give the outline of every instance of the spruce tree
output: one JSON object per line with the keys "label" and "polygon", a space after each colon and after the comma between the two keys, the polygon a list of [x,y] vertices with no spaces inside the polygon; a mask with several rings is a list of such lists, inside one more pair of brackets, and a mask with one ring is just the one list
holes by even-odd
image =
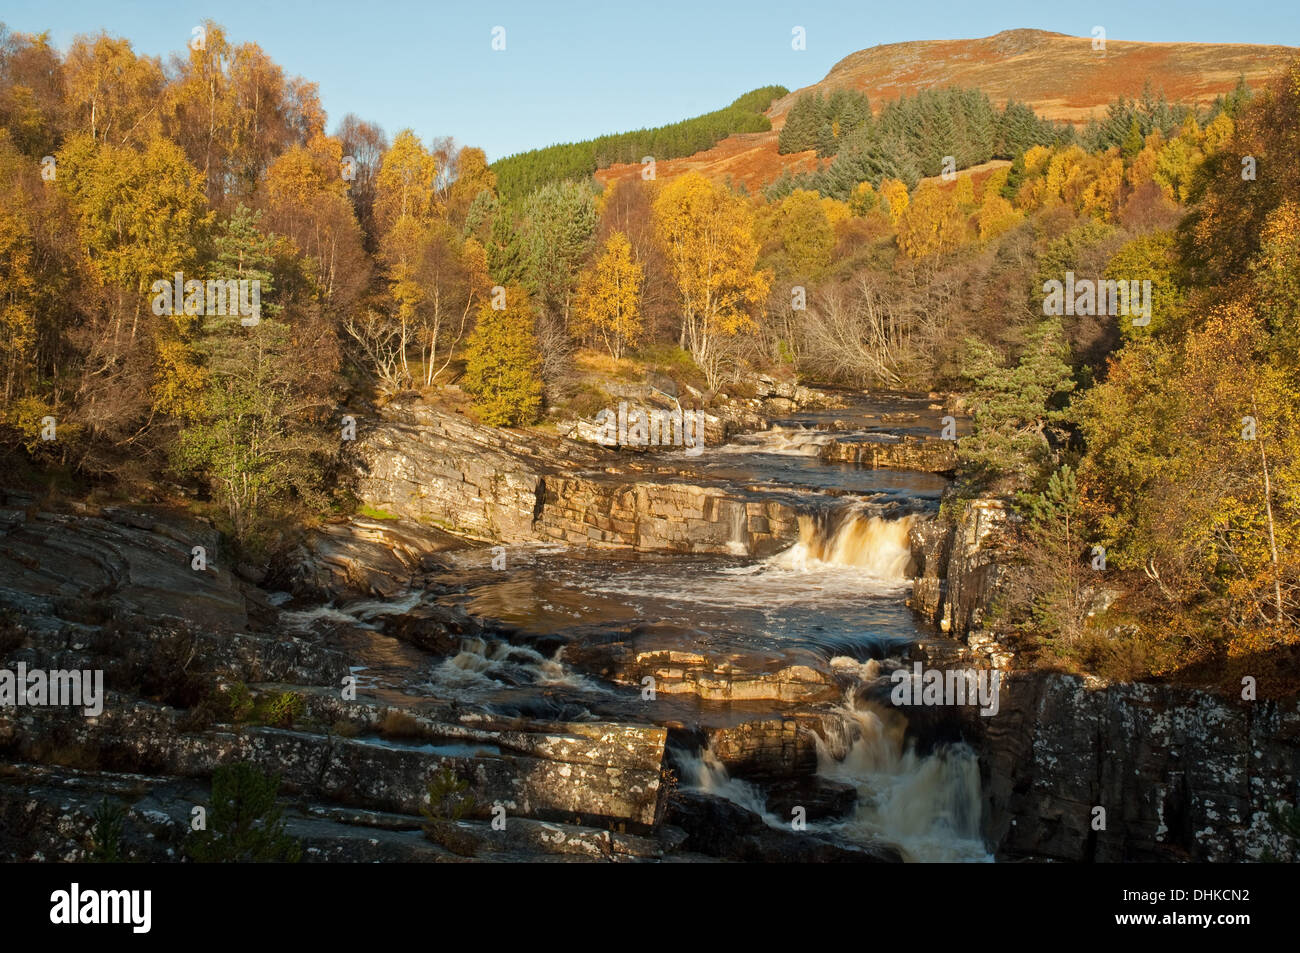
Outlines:
{"label": "spruce tree", "polygon": [[1131,120],[1129,129],[1121,145],[1121,154],[1128,159],[1132,159],[1141,151],[1144,145],[1144,139],[1136,116]]}

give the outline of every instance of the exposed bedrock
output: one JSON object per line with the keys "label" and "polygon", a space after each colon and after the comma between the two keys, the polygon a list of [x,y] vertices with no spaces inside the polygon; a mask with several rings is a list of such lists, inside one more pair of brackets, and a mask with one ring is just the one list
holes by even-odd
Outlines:
{"label": "exposed bedrock", "polygon": [[741,651],[710,646],[708,633],[683,633],[671,627],[665,629],[651,624],[639,624],[586,633],[564,646],[565,664],[615,682],[640,687],[652,679],[655,692],[668,695],[690,695],[707,702],[729,702],[770,701],[800,703],[834,700],[842,694],[824,660],[805,650]]}
{"label": "exposed bedrock", "polygon": [[[1035,672],[1004,674],[999,713],[993,717],[966,716],[965,732],[981,753],[987,836],[1000,856],[1051,858],[1073,861],[1128,861],[1181,860],[1223,862],[1259,860],[1269,851],[1283,859],[1295,859],[1268,812],[1279,802],[1300,804],[1300,715],[1296,699],[1246,701],[1201,690],[1149,684],[1089,684],[1079,677]],[[1093,830],[1095,808],[1105,810],[1105,830]]]}
{"label": "exposed bedrock", "polygon": [[798,534],[797,512],[787,500],[756,492],[684,483],[671,470],[661,476],[629,465],[626,455],[548,435],[520,434],[477,427],[459,417],[415,401],[391,404],[378,421],[359,436],[356,457],[358,472],[357,493],[366,503],[401,517],[435,525],[467,537],[511,543],[541,540],[636,550],[767,555],[791,543]]}
{"label": "exposed bedrock", "polygon": [[911,606],[950,637],[964,640],[967,635],[979,628],[990,607],[1006,563],[1005,525],[1008,519],[1008,505],[1000,499],[975,499],[965,503],[955,521],[942,517],[918,522],[911,530],[912,549],[918,573],[913,583]]}
{"label": "exposed bedrock", "polygon": [[873,469],[882,468],[940,473],[952,473],[956,468],[955,442],[950,440],[893,435],[873,440],[859,439],[850,441],[833,439],[823,444],[820,450],[820,458],[827,462],[854,463]]}
{"label": "exposed bedrock", "polygon": [[470,783],[478,816],[489,816],[494,803],[503,805],[509,814],[540,819],[617,822],[648,830],[656,824],[661,810],[660,770],[666,733],[660,728],[594,723],[518,727],[486,721],[472,727],[425,722],[420,738],[399,741],[370,737],[347,738],[306,731],[259,726],[215,728],[194,734],[182,731],[173,710],[154,706],[111,703],[96,720],[47,709],[28,709],[0,718],[0,748],[11,762],[42,761],[175,777],[207,777],[218,765],[247,760],[272,773],[280,773],[285,792],[316,800],[418,816],[429,778],[445,766]]}

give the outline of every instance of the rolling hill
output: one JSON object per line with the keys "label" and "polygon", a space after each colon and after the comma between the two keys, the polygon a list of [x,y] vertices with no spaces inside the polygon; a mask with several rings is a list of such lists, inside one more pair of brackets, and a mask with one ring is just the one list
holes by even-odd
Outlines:
{"label": "rolling hill", "polygon": [[[1232,89],[1240,77],[1258,87],[1300,53],[1300,47],[1236,44],[1165,43],[1107,40],[1104,52],[1092,49],[1092,38],[1022,28],[979,39],[916,41],[883,45],[853,53],[836,63],[821,81],[777,99],[766,113],[772,124],[772,131],[729,136],[711,148],[684,158],[659,161],[657,178],[669,178],[693,170],[757,190],[787,171],[816,169],[817,159],[812,151],[781,156],[777,150],[778,134],[795,99],[802,93],[851,89],[867,93],[874,108],[884,102],[924,90],[952,86],[980,88],[999,106],[1009,98],[1025,103],[1045,118],[1082,124],[1120,96],[1139,97],[1148,80],[1154,93],[1163,92],[1171,102],[1205,105]],[[606,183],[641,174],[641,165],[615,165],[597,172],[597,178]]]}

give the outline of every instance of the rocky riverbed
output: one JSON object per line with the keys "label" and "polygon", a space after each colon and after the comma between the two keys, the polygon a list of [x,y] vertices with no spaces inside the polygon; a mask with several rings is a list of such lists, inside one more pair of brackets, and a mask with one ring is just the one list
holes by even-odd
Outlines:
{"label": "rocky riverbed", "polygon": [[[1015,859],[1251,859],[1282,848],[1263,818],[1274,799],[1295,796],[1298,720],[1294,702],[1247,709],[1211,695],[1015,671],[1014,651],[980,629],[998,574],[999,525],[1008,515],[995,500],[967,507],[955,526],[937,517],[952,445],[938,438],[943,407],[928,398],[826,400],[804,390],[737,421],[715,421],[705,453],[617,451],[561,437],[488,430],[419,402],[399,402],[360,427],[353,455],[360,498],[393,518],[355,517],[322,524],[270,566],[233,565],[212,528],[160,507],[45,507],[18,493],[0,498],[0,649],[9,667],[103,670],[107,695],[101,715],[45,705],[0,708],[0,857],[71,860],[85,855],[93,810],[105,798],[125,806],[124,845],[134,859],[179,859],[194,805],[208,803],[213,769],[240,760],[279,774],[287,827],[310,860],[722,860],[859,861]],[[889,672],[918,662],[996,667],[1007,673],[1000,715],[890,708]],[[428,780],[446,770],[466,783],[473,805],[432,839],[420,830]],[[273,718],[237,717],[228,701],[247,690],[249,702],[288,699]],[[1106,832],[1090,829],[1093,806],[1113,804]]]}

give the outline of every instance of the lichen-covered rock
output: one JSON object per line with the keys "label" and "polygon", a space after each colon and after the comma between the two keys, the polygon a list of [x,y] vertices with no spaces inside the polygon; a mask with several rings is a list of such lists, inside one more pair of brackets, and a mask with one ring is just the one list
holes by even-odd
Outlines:
{"label": "lichen-covered rock", "polygon": [[812,725],[820,719],[787,717],[754,720],[718,729],[710,733],[710,744],[714,754],[732,777],[760,779],[784,779],[812,775],[817,769],[817,747]]}
{"label": "lichen-covered rock", "polygon": [[[1300,804],[1300,715],[1297,699],[1245,701],[1195,689],[1137,683],[1091,684],[1079,677],[1039,673],[1007,673],[1003,678],[999,714],[991,718],[968,717],[967,730],[982,754],[988,838],[1001,856],[1050,858],[1072,861],[1127,861],[1182,860],[1221,862],[1258,861],[1268,851],[1286,860],[1291,849],[1267,816],[1276,803]],[[1104,830],[1093,829],[1096,808],[1105,809]]]}

